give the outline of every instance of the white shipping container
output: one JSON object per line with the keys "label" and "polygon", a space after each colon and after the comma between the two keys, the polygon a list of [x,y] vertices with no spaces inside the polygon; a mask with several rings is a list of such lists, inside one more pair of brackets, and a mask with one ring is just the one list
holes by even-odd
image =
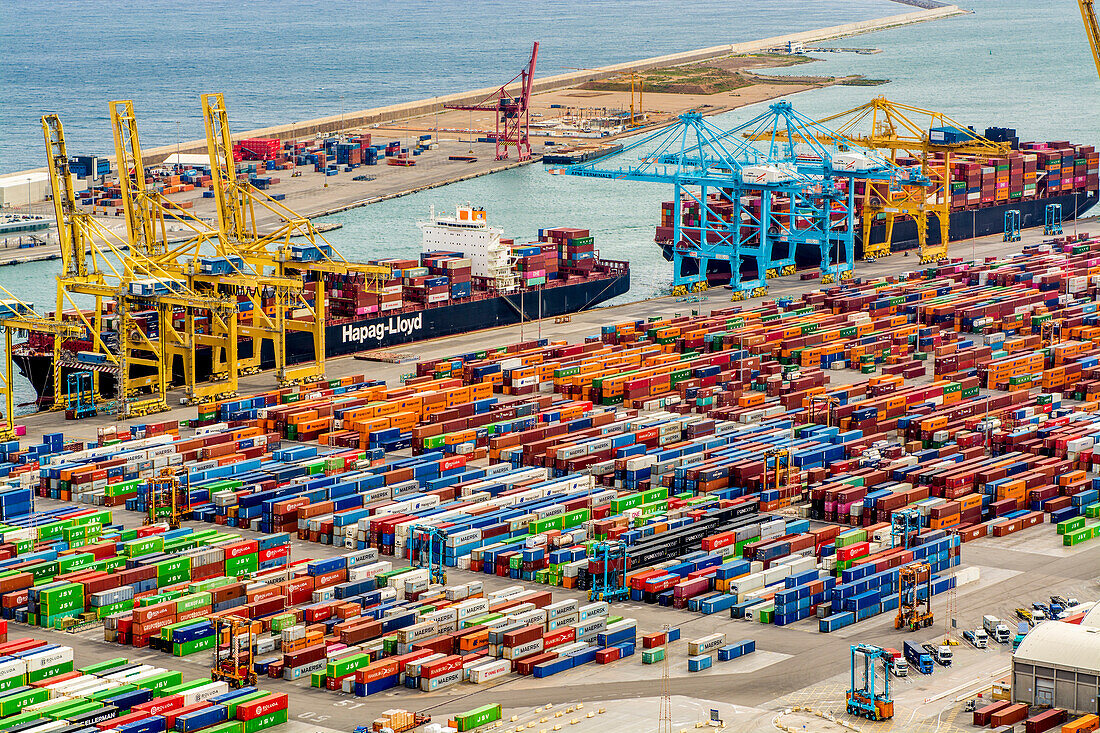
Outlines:
{"label": "white shipping container", "polygon": [[228,692],[229,688],[227,682],[211,682],[207,684],[181,693],[185,705],[191,705],[196,703],[205,701]]}
{"label": "white shipping container", "polygon": [[533,641],[514,647],[507,647],[503,648],[503,657],[506,659],[519,659],[529,655],[539,653],[543,651],[543,639],[540,638]]}
{"label": "white shipping container", "polygon": [[484,598],[477,599],[469,599],[456,605],[459,621],[489,613],[489,600]]}
{"label": "white shipping container", "polygon": [[461,681],[463,676],[463,671],[458,669],[433,678],[421,678],[421,690],[427,692],[438,690],[455,684]]}
{"label": "white shipping container", "polygon": [[547,613],[547,619],[551,621],[559,617],[578,612],[579,607],[579,603],[575,598],[566,600],[547,605],[545,609]]}
{"label": "white shipping container", "polygon": [[511,663],[507,660],[494,660],[477,666],[471,669],[469,678],[472,683],[477,684],[483,684],[502,677],[511,671]]}

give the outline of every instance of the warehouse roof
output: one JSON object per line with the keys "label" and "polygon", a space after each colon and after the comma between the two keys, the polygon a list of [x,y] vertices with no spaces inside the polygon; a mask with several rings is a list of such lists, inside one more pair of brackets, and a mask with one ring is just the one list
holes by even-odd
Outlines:
{"label": "warehouse roof", "polygon": [[1014,661],[1085,670],[1095,673],[1100,673],[1100,628],[1087,627],[1055,621],[1042,622],[1029,632],[1013,656]]}
{"label": "warehouse roof", "polygon": [[1082,621],[1082,626],[1097,628],[1100,628],[1100,603],[1096,603],[1092,607],[1085,615]]}
{"label": "warehouse roof", "polygon": [[210,165],[208,154],[186,154],[172,153],[163,161],[163,165],[169,166],[176,165],[204,168]]}

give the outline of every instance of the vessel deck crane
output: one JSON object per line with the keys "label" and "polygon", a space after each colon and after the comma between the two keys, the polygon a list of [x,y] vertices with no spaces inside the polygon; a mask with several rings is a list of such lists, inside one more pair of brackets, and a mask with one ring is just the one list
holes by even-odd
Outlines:
{"label": "vessel deck crane", "polygon": [[[529,137],[530,99],[539,44],[536,40],[533,44],[530,60],[516,76],[478,102],[470,105],[444,105],[444,109],[494,112],[496,127],[495,139],[497,160],[506,160],[509,156],[509,148],[515,147],[517,160],[522,162],[531,159],[531,149]],[[519,82],[518,96],[513,96],[508,92],[508,87]]]}

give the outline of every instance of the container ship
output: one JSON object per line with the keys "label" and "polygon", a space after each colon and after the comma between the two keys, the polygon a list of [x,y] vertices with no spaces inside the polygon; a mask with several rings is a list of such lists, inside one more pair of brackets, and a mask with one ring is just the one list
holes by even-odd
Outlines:
{"label": "container ship", "polygon": [[620,152],[623,148],[622,144],[617,143],[598,146],[562,146],[556,147],[544,153],[542,159],[542,164],[550,164],[571,165],[590,161],[609,156]]}
{"label": "container ship", "polygon": [[[523,242],[502,238],[503,230],[489,225],[485,209],[468,206],[458,208],[455,216],[436,216],[434,210],[427,221],[417,222],[423,234],[420,259],[378,259],[365,262],[364,272],[325,276],[326,317],[325,350],[328,357],[382,349],[436,337],[566,315],[590,309],[628,291],[630,284],[629,262],[601,259],[589,230],[565,227],[541,229],[535,242]],[[14,346],[13,357],[23,375],[34,385],[39,405],[52,403],[52,335],[32,333],[30,339]],[[301,364],[313,358],[313,345],[310,334],[294,330],[287,333],[288,361]],[[62,344],[65,352],[76,354],[77,362],[65,361],[63,372],[81,371],[79,360],[92,344],[75,338]],[[198,354],[200,374],[207,377],[212,369],[210,352]],[[253,342],[243,339],[238,344],[242,358],[252,356]],[[275,367],[274,353],[261,353],[261,368]],[[114,389],[110,374],[100,374],[104,393]],[[155,338],[156,313],[144,327],[151,338]],[[114,304],[108,303],[104,318],[112,317]]]}
{"label": "container ship", "polygon": [[[1059,204],[1063,221],[1076,219],[1097,204],[1100,190],[1100,158],[1092,145],[1074,145],[1064,141],[1019,143],[1013,129],[989,128],[985,137],[998,141],[1012,142],[1013,149],[1007,157],[991,158],[958,155],[952,157],[949,228],[949,242],[1003,232],[1006,210],[1020,210],[1020,225],[1024,228],[1043,225],[1047,205]],[[673,202],[663,202],[655,239],[667,261],[673,259],[675,213]],[[681,213],[681,242],[687,246],[698,246],[700,234],[700,207],[697,201],[683,202]],[[896,252],[918,247],[917,222],[912,217],[896,217],[894,224],[891,249]],[[709,209],[725,222],[731,221],[734,207],[728,196],[720,192],[708,195]],[[817,246],[798,247],[795,253],[796,267],[816,267],[820,265],[820,251]],[[710,260],[706,277],[712,284],[730,280],[729,261]],[[880,213],[870,229],[870,243],[877,244],[886,240],[886,216]],[[928,226],[929,245],[940,243],[940,231],[933,217]],[[862,224],[856,221],[856,258],[863,257]],[[741,205],[750,213],[761,203],[746,196]],[[713,231],[715,224],[708,222],[711,241],[718,242],[721,236]],[[696,260],[683,259],[684,275],[698,274],[686,271]],[[859,206],[863,194],[862,183],[857,183],[856,200]],[[749,278],[756,277],[755,271],[742,269],[742,276]],[[916,160],[898,160],[900,165],[917,164]]]}

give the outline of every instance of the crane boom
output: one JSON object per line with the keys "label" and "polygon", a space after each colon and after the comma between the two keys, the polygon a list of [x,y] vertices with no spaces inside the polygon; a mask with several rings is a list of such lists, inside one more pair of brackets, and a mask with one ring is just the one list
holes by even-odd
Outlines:
{"label": "crane boom", "polygon": [[[531,148],[529,138],[529,108],[539,44],[536,40],[533,44],[531,56],[528,62],[517,75],[482,99],[474,104],[464,104],[444,105],[444,109],[479,111],[494,111],[496,119],[496,160],[504,160],[508,158],[508,147],[516,147],[518,161],[525,161],[531,159]],[[507,87],[518,81],[520,86],[520,96],[513,98],[507,93]]]}
{"label": "crane boom", "polygon": [[1094,0],[1078,0],[1079,7],[1089,40],[1094,61],[1099,76],[1100,74],[1100,26],[1098,23],[1094,5]]}

